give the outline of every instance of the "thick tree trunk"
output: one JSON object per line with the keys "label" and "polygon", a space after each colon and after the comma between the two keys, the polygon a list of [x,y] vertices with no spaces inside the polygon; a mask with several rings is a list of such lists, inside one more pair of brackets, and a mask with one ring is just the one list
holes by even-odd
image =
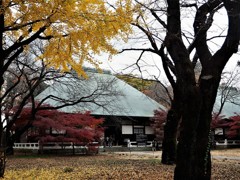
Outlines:
{"label": "thick tree trunk", "polygon": [[[202,66],[202,73],[199,84],[196,84],[193,69],[190,64],[189,53],[186,49],[181,38],[180,4],[178,0],[168,0],[167,17],[167,35],[164,44],[167,48],[175,67],[176,76],[176,80],[180,85],[181,100],[183,104],[182,108],[183,108],[181,119],[181,129],[179,141],[177,148],[177,158],[174,179],[180,179],[193,180],[198,179],[209,180],[211,176],[210,137],[210,131],[211,115],[222,71],[232,54],[237,52],[240,38],[240,27],[239,23],[240,17],[240,5],[239,1],[226,1],[228,0],[218,1],[210,0],[205,3],[198,9],[194,23],[195,39],[194,45]],[[222,47],[212,56],[207,44],[207,32],[211,25],[211,18],[222,2],[228,13],[229,25],[228,34]]]}
{"label": "thick tree trunk", "polygon": [[181,128],[178,146],[177,147],[177,153],[176,166],[174,174],[174,179],[178,180],[182,180],[184,179],[189,180],[194,179],[193,170],[193,166],[192,166],[195,149],[196,137],[196,131],[198,123],[201,104],[201,98],[199,88],[196,84],[195,78],[195,74],[193,70],[193,67],[189,58],[189,54],[181,38],[180,8],[179,1],[175,1],[168,0],[168,14],[167,35],[165,39],[165,43],[168,51],[171,57],[175,64],[176,74],[176,83],[179,87],[178,91],[179,95],[179,102],[181,102],[182,113],[181,120]]}
{"label": "thick tree trunk", "polygon": [[162,147],[162,161],[160,161],[164,164],[168,164],[171,165],[175,163],[176,161],[176,146],[177,146],[176,142],[179,118],[178,119],[176,112],[175,113],[174,109],[170,109],[167,116],[167,120],[166,123],[164,127],[164,137]]}
{"label": "thick tree trunk", "polygon": [[183,93],[183,99],[184,104],[182,116],[182,124],[181,129],[178,146],[177,147],[177,158],[175,171],[174,175],[174,179],[179,180],[185,180],[183,179],[190,180],[195,179],[195,175],[192,173],[194,167],[192,166],[194,159],[194,155],[196,144],[196,131],[199,118],[201,103],[200,93],[198,87],[192,86],[185,86]]}
{"label": "thick tree trunk", "polygon": [[[0,100],[0,115],[2,115],[2,93],[4,81],[3,74],[4,72],[2,71],[4,64],[4,58],[3,43],[3,39],[4,23],[4,17],[3,13],[0,13],[0,97],[1,95]],[[3,131],[2,116],[0,116],[0,121],[1,125],[0,130],[0,134],[1,146],[2,148],[2,139]],[[3,4],[2,0],[0,0],[0,7],[1,11],[3,9],[2,4]]]}
{"label": "thick tree trunk", "polygon": [[194,179],[201,180],[210,180],[211,178],[211,162],[210,145],[211,147],[210,140],[211,134],[210,129],[210,125],[211,113],[202,111],[200,116],[201,116],[199,124],[197,131],[196,144],[196,146],[194,154],[194,159],[193,166],[194,168],[192,173],[196,178]]}
{"label": "thick tree trunk", "polygon": [[179,124],[181,117],[181,102],[177,97],[180,95],[176,94],[179,92],[175,92],[174,95],[174,100],[173,98],[171,109],[168,111],[166,123],[164,127],[164,137],[162,147],[162,163],[164,164],[168,164],[170,165],[176,163],[176,154],[177,140],[177,136]]}
{"label": "thick tree trunk", "polygon": [[176,83],[179,87],[178,89],[179,97],[178,101],[181,102],[182,113],[181,120],[181,128],[178,146],[177,147],[177,153],[176,166],[174,174],[174,179],[179,180],[184,180],[182,179],[190,180],[195,178],[193,174],[192,175],[193,169],[192,163],[193,164],[195,148],[196,138],[196,131],[199,119],[199,115],[201,106],[201,95],[195,79],[195,75],[192,64],[189,58],[189,53],[185,46],[181,37],[180,5],[178,0],[168,0],[168,8],[167,31],[168,29],[167,35],[165,39],[165,44],[169,53],[171,57],[174,62],[176,71]]}
{"label": "thick tree trunk", "polygon": [[[0,142],[1,140],[0,145],[0,177],[3,177],[4,175],[6,161],[6,157],[5,148],[3,142],[4,142],[3,138],[4,133],[3,129],[2,114],[2,97],[0,97]],[[0,96],[2,96],[2,90],[4,82],[3,75],[4,72],[2,71],[4,64],[4,56],[3,45],[3,41],[4,23],[4,14],[2,13],[0,13]],[[2,8],[3,1],[1,0],[0,1],[0,7],[1,11],[5,8]]]}
{"label": "thick tree trunk", "polygon": [[14,153],[14,149],[13,148],[14,142],[12,138],[11,134],[9,130],[6,130],[6,154],[9,155],[13,155]]}
{"label": "thick tree trunk", "polygon": [[200,79],[200,88],[202,96],[202,104],[197,131],[195,156],[194,165],[195,168],[193,172],[199,180],[207,180],[211,179],[211,156],[210,152],[211,140],[211,131],[210,126],[212,118],[212,112],[215,101],[217,94],[218,88],[221,78],[221,70],[215,71],[213,67],[211,70],[212,74],[212,75],[207,77],[212,77],[210,78],[203,78],[207,76],[201,76]]}

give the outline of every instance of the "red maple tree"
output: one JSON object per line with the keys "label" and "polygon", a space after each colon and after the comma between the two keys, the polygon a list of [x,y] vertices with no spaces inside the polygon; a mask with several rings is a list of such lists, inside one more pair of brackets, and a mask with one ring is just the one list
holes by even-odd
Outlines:
{"label": "red maple tree", "polygon": [[229,129],[227,133],[227,136],[232,139],[235,138],[240,137],[240,116],[239,114],[235,114],[237,115],[230,117],[231,121],[230,123],[229,121]]}
{"label": "red maple tree", "polygon": [[225,117],[225,115],[221,115],[217,113],[214,112],[212,115],[211,128],[212,129],[223,127],[228,127],[229,123],[225,120],[227,120]]}
{"label": "red maple tree", "polygon": [[[28,131],[28,139],[31,139],[33,141],[39,141],[43,143],[48,142],[70,142],[82,144],[87,144],[94,141],[99,141],[103,134],[103,127],[99,126],[104,122],[103,118],[98,119],[90,115],[90,112],[80,113],[71,113],[73,114],[65,113],[54,109],[44,110],[39,111],[35,114],[32,126]],[[16,131],[29,123],[32,119],[31,108],[24,108],[21,114],[12,129]]]}
{"label": "red maple tree", "polygon": [[217,113],[213,113],[211,125],[212,130],[213,129],[219,128],[223,128],[227,129],[226,133],[226,137],[230,139],[238,138],[240,135],[240,115],[238,114],[234,115],[236,116],[232,116],[228,118],[227,118],[223,115],[218,115]]}
{"label": "red maple tree", "polygon": [[154,130],[154,131],[156,138],[157,141],[161,141],[163,140],[164,132],[164,125],[166,121],[167,113],[165,111],[159,110],[155,110],[154,112],[154,116],[155,117],[151,118],[151,126]]}

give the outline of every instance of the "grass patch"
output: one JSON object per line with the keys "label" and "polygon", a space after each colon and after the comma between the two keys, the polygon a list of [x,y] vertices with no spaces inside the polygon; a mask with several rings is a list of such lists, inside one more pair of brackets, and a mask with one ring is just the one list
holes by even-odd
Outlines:
{"label": "grass patch", "polygon": [[64,173],[69,173],[74,171],[74,168],[72,167],[65,167],[63,170]]}
{"label": "grass patch", "polygon": [[161,160],[159,159],[146,159],[147,162],[152,165],[156,165],[161,164]]}

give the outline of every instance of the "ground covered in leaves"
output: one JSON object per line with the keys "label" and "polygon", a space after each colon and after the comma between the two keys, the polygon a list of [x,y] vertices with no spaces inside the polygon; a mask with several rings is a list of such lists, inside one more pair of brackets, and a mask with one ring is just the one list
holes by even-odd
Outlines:
{"label": "ground covered in leaves", "polygon": [[[173,179],[174,166],[164,165],[160,164],[160,154],[148,154],[120,153],[116,154],[110,153],[101,154],[92,156],[28,156],[30,155],[8,157],[7,161],[7,165],[4,179],[22,179],[26,180],[31,179],[37,180],[42,179],[46,180],[51,179],[63,180],[68,179],[88,179],[95,180],[114,179],[118,180],[122,179],[127,180],[129,179],[134,180],[148,179],[165,180]],[[221,159],[213,159],[212,179],[229,180],[236,180],[240,179],[240,160],[230,160],[226,158]],[[227,154],[217,153],[217,155],[232,156],[235,154]],[[236,153],[236,156],[240,155],[240,154]],[[240,152],[240,150],[236,151]]]}

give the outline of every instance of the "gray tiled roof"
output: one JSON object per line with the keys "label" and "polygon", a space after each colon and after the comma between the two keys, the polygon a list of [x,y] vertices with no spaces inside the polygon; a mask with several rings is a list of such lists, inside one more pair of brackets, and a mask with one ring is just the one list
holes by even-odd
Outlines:
{"label": "gray tiled roof", "polygon": [[90,111],[92,115],[109,115],[120,116],[143,117],[152,117],[154,114],[153,110],[159,109],[166,110],[165,107],[159,104],[136,89],[129,85],[123,81],[110,74],[103,74],[88,72],[88,79],[75,78],[71,76],[68,76],[60,79],[52,84],[35,98],[39,101],[50,95],[53,96],[45,101],[45,104],[48,104],[52,106],[58,106],[64,103],[62,101],[68,102],[68,103],[80,98],[86,102],[81,102],[75,105],[61,108],[60,110],[65,112],[72,113],[77,112]]}

